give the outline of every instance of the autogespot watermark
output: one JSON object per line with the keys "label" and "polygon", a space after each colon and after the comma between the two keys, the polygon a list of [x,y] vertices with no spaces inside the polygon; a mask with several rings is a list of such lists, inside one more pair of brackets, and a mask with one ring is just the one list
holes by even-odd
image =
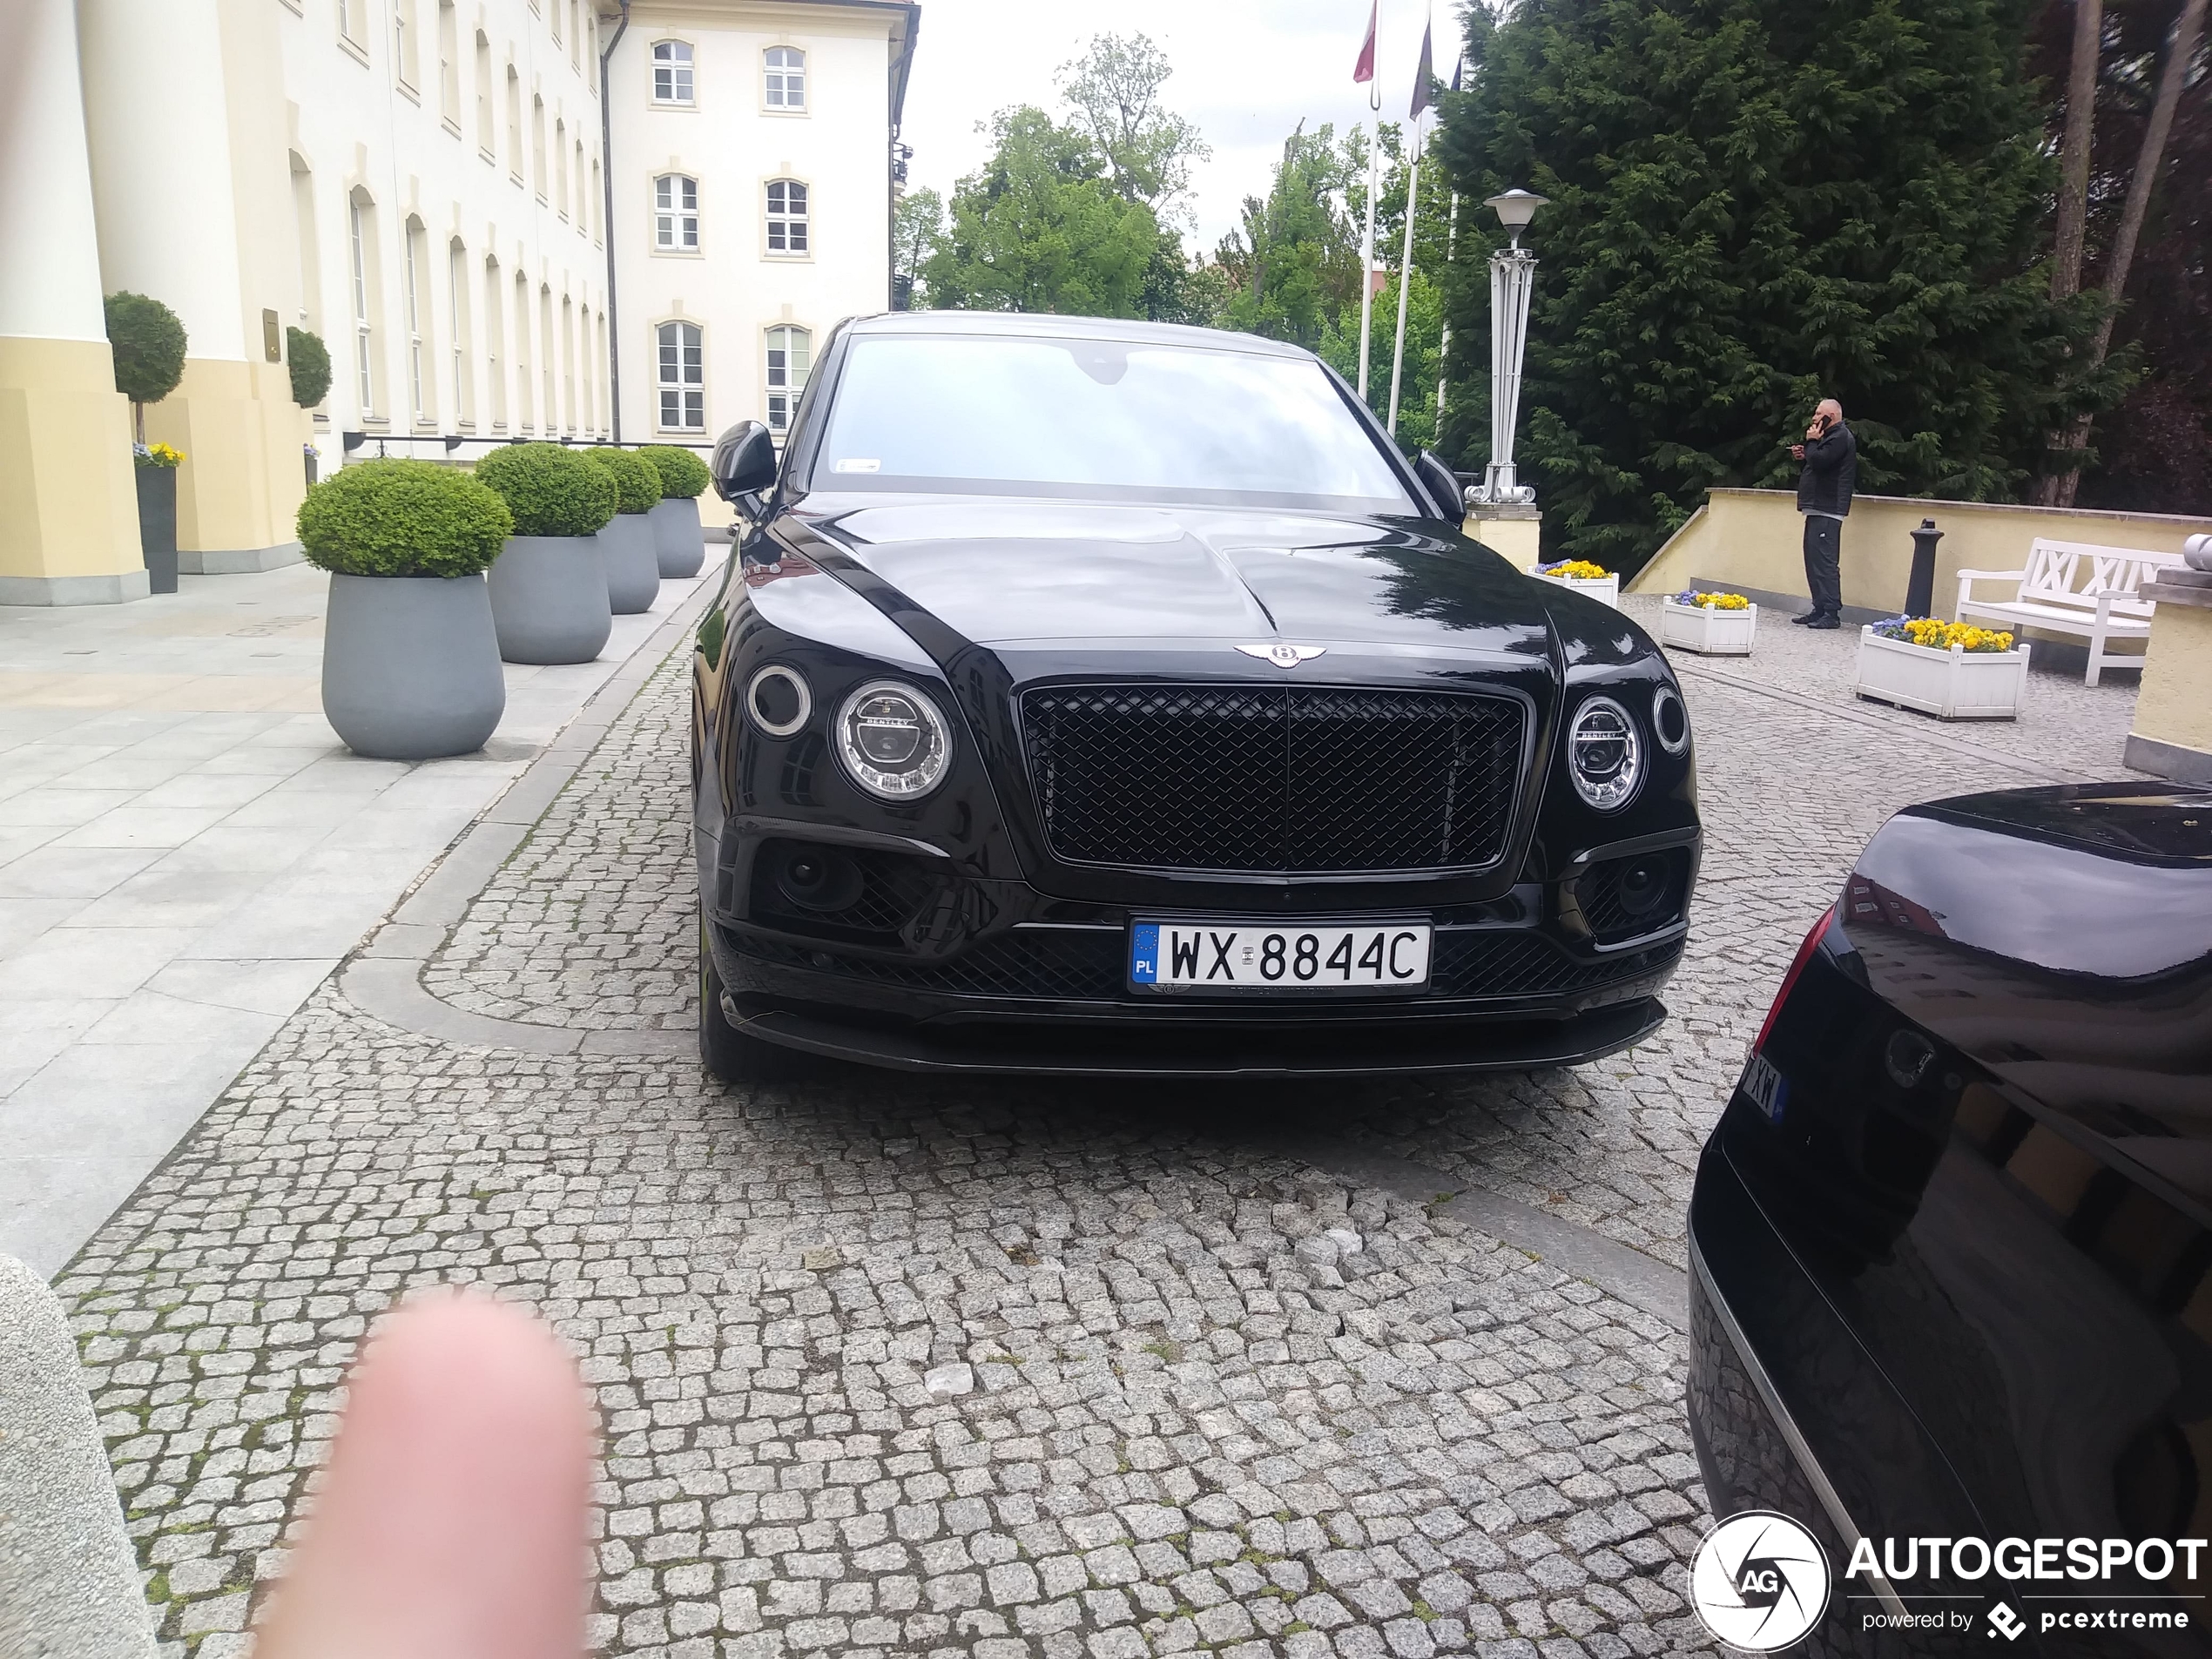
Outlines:
{"label": "autogespot watermark", "polygon": [[[1844,1573],[1845,1613],[1867,1630],[1977,1632],[1987,1639],[2010,1644],[2026,1632],[2186,1630],[2199,1625],[2204,1595],[2196,1588],[2209,1541],[2199,1539],[2003,1538],[1921,1536],[1857,1541]],[[1805,1638],[1828,1611],[1833,1584],[1826,1554],[1811,1529],[1793,1518],[1767,1510],[1728,1516],[1707,1534],[1690,1568],[1691,1602],[1705,1628],[1725,1646],[1752,1654],[1777,1652]],[[1993,1603],[1960,1587],[1993,1579],[2027,1609],[2025,1615],[2000,1595]],[[2062,1584],[2099,1586],[2089,1589],[2041,1588]]]}

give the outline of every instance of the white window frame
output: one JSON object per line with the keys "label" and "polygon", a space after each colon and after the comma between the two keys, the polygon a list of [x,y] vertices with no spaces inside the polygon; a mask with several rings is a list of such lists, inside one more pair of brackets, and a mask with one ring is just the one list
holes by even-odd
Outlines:
{"label": "white window frame", "polygon": [[485,334],[490,422],[494,430],[505,431],[507,425],[507,395],[502,349],[505,327],[504,276],[496,258],[488,258],[484,266]]}
{"label": "white window frame", "polygon": [[433,423],[434,414],[425,368],[419,246],[426,234],[419,220],[410,219],[403,228],[404,247],[404,298],[407,317],[411,416],[418,425]]}
{"label": "white window frame", "polygon": [[365,204],[356,198],[349,199],[349,238],[351,255],[353,305],[356,351],[357,393],[360,415],[366,420],[374,415],[374,378],[373,371],[374,331],[370,311]]}
{"label": "white window frame", "polygon": [[676,318],[656,325],[655,377],[657,427],[661,431],[704,432],[705,428],[704,401],[704,330],[695,322]]}
{"label": "white window frame", "polygon": [[468,280],[469,261],[465,246],[457,238],[448,242],[449,331],[455,400],[453,408],[457,426],[472,427],[474,413],[473,385],[468,365]]}
{"label": "white window frame", "polygon": [[672,172],[656,176],[653,185],[654,247],[657,252],[693,253],[700,252],[698,180],[689,174]]}
{"label": "white window frame", "polygon": [[673,37],[653,42],[650,54],[652,78],[652,102],[658,105],[683,107],[696,107],[696,52],[691,42]]}
{"label": "white window frame", "polygon": [[763,252],[772,259],[807,259],[812,257],[811,218],[812,196],[810,185],[796,179],[781,178],[766,181]]}
{"label": "white window frame", "polygon": [[[764,336],[764,421],[772,432],[780,435],[789,432],[812,368],[812,330],[799,324],[779,323],[767,328]],[[794,365],[794,353],[803,359]]]}
{"label": "white window frame", "polygon": [[763,107],[771,113],[805,114],[808,110],[806,53],[804,49],[788,44],[777,44],[763,50]]}

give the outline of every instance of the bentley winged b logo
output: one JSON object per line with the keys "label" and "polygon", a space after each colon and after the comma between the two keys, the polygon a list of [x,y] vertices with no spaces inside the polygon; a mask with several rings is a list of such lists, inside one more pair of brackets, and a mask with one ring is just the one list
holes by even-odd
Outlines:
{"label": "bentley winged b logo", "polygon": [[1304,662],[1325,653],[1326,646],[1302,645],[1280,641],[1265,644],[1241,644],[1236,647],[1241,652],[1269,662],[1285,670],[1294,668]]}

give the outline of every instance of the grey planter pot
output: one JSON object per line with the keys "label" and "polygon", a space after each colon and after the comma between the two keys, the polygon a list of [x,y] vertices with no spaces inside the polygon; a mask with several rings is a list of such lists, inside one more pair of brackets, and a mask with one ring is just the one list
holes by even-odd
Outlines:
{"label": "grey planter pot", "polygon": [[504,708],[504,685],[486,580],[479,574],[463,577],[368,577],[332,574],[323,658],[322,698],[326,716],[347,747],[364,756],[411,761],[478,751],[496,727]]}
{"label": "grey planter pot", "polygon": [[659,575],[663,578],[686,578],[698,575],[705,558],[704,539],[697,498],[665,497],[646,514],[655,534]]}
{"label": "grey planter pot", "polygon": [[637,614],[649,610],[658,596],[660,571],[655,538],[649,514],[617,514],[595,537],[604,556],[607,592],[611,612],[616,615]]}
{"label": "grey planter pot", "polygon": [[516,536],[510,537],[487,575],[489,601],[501,658],[508,662],[534,664],[577,664],[595,660],[607,642],[612,624],[604,555],[596,536]]}
{"label": "grey planter pot", "polygon": [[143,562],[149,574],[149,591],[153,594],[173,594],[179,590],[179,562],[176,524],[177,469],[138,465],[135,470]]}

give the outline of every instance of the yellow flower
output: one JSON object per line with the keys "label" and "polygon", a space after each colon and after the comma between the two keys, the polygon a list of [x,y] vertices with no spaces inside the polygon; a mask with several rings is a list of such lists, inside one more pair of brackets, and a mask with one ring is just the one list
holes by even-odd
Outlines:
{"label": "yellow flower", "polygon": [[1969,652],[2006,652],[2013,649],[2014,638],[2011,631],[1986,630],[1978,626],[1932,618],[1912,618],[1903,623],[1904,636],[1914,644],[1946,651],[1955,645]]}
{"label": "yellow flower", "polygon": [[1582,580],[1603,580],[1609,573],[1602,567],[1588,560],[1574,559],[1561,562],[1543,569],[1542,574],[1556,577]]}

